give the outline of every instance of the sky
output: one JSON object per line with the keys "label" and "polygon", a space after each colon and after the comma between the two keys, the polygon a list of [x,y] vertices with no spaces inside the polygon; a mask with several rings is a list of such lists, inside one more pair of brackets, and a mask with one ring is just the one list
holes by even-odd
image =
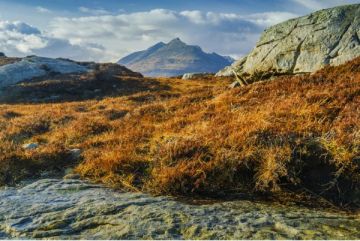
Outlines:
{"label": "sky", "polygon": [[191,0],[67,0],[0,0],[0,51],[9,56],[19,56],[36,55],[50,57],[63,57],[83,61],[114,62],[132,52],[145,49],[161,41],[168,42],[172,39],[178,37],[185,42],[192,45],[199,45],[205,52],[213,52],[238,58],[248,53],[255,45],[264,29],[273,25],[289,19],[305,15],[315,11],[340,5],[360,3],[360,0]]}

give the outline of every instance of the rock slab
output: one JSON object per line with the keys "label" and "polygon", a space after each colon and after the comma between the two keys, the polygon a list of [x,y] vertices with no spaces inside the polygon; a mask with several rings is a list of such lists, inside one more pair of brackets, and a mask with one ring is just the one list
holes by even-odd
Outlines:
{"label": "rock slab", "polygon": [[298,207],[243,201],[238,201],[217,203],[213,202],[201,205],[195,205],[165,197],[153,197],[149,195],[140,193],[123,193],[100,186],[86,183],[80,180],[62,179],[42,179],[17,188],[6,188],[0,189],[0,239],[123,239],[360,239],[360,216],[329,212],[322,210],[315,210]]}
{"label": "rock slab", "polygon": [[266,30],[261,37],[256,46],[248,55],[237,61],[231,66],[224,69],[217,73],[217,76],[233,76],[233,69],[237,74],[250,77],[260,73],[290,74],[305,73],[310,73],[320,69],[327,65],[339,65],[351,60],[360,55],[360,4],[354,4],[318,11],[306,16],[290,20],[271,27]]}

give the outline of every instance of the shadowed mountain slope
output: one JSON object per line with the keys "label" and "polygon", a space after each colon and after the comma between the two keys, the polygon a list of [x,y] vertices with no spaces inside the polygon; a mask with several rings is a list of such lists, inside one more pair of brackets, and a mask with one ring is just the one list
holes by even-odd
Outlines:
{"label": "shadowed mountain slope", "polygon": [[133,53],[121,59],[118,63],[147,76],[176,76],[191,72],[201,73],[202,72],[208,72],[212,73],[216,72],[232,63],[232,58],[221,56],[215,53],[205,53],[200,47],[188,45],[180,40],[178,37],[167,44],[161,42],[143,51]]}

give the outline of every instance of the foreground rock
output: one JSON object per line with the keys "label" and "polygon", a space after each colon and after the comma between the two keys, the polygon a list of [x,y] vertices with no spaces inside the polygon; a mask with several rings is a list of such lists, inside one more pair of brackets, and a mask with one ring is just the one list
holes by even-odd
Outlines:
{"label": "foreground rock", "polygon": [[237,61],[231,66],[217,73],[217,76],[229,76],[233,75],[233,70],[240,75],[252,77],[255,75],[263,73],[272,74],[291,74],[313,72],[322,68],[326,65],[339,65],[351,60],[360,55],[360,4],[343,6],[316,12],[304,17],[293,19],[269,28],[264,33],[254,49],[249,55]]}
{"label": "foreground rock", "polygon": [[18,189],[8,188],[0,191],[0,239],[8,239],[12,238],[21,239],[114,239],[360,239],[360,216],[349,216],[342,213],[333,213],[290,206],[263,204],[246,201],[239,201],[200,205],[192,205],[179,202],[163,197],[152,197],[148,195],[136,193],[120,193],[95,185],[87,184],[79,180],[68,180],[44,179]]}

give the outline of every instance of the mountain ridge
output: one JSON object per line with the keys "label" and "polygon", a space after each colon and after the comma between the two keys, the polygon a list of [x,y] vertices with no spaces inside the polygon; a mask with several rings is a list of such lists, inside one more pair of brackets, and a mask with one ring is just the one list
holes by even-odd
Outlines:
{"label": "mountain ridge", "polygon": [[138,51],[124,57],[117,62],[118,63],[147,76],[176,76],[191,72],[199,73],[204,72],[209,72],[214,73],[227,66],[233,62],[230,56],[222,56],[216,53],[205,53],[199,46],[193,45],[188,45],[179,38],[175,38],[166,44],[162,42],[156,44],[143,51]]}

